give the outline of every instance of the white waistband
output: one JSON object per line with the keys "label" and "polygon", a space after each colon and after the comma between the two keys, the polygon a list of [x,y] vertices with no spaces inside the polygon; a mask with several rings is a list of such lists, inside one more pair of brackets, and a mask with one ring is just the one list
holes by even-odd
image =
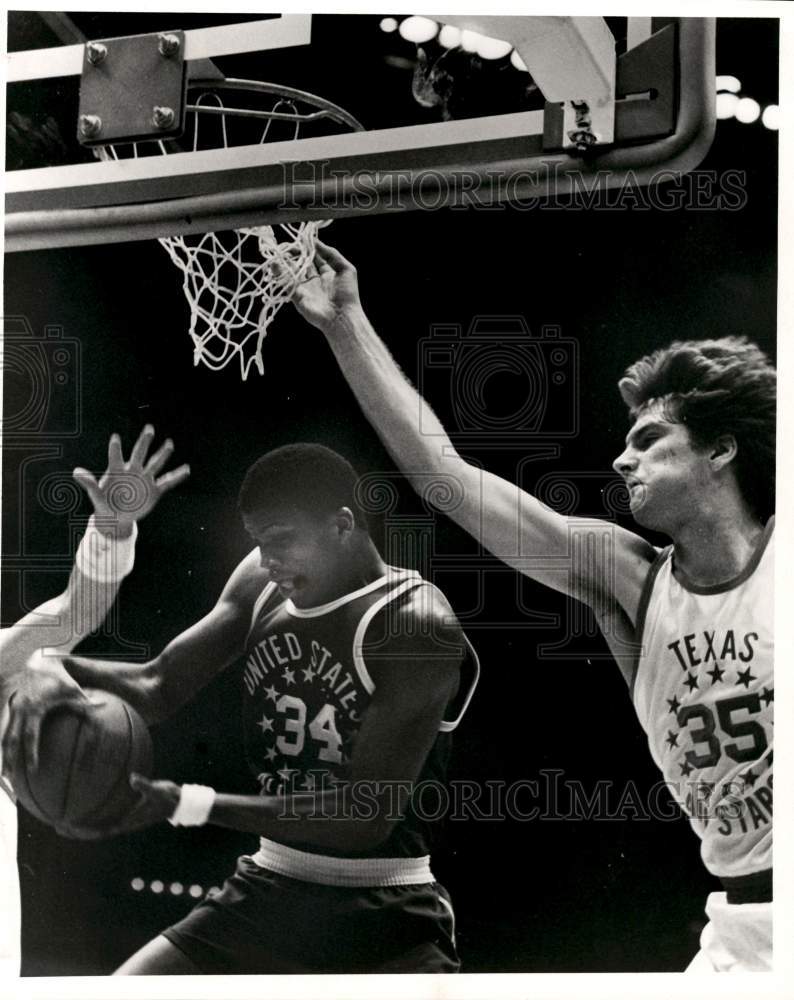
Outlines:
{"label": "white waistband", "polygon": [[261,838],[259,851],[251,858],[256,864],[277,874],[303,881],[342,887],[360,887],[426,884],[434,881],[430,866],[429,856],[413,858],[356,858],[334,857],[304,852],[275,842],[266,838]]}

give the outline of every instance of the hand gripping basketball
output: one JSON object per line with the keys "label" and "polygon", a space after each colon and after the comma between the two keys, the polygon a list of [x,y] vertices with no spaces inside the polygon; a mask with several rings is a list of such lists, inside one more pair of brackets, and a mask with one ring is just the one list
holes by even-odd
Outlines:
{"label": "hand gripping basketball", "polygon": [[20,804],[34,816],[53,827],[64,836],[82,839],[105,837],[121,831],[128,817],[138,805],[139,797],[129,784],[132,771],[150,772],[152,762],[152,744],[146,725],[131,706],[110,692],[87,692],[91,697],[86,710],[76,712],[70,703],[48,709],[40,725],[38,762],[36,767],[23,751],[15,760],[11,781]]}
{"label": "hand gripping basketball", "polygon": [[169,819],[174,813],[180,801],[180,787],[172,782],[163,780],[150,781],[143,776],[134,772],[130,775],[129,784],[133,793],[133,803],[126,813],[119,821],[100,830],[70,826],[66,828],[55,827],[61,835],[75,839],[92,840],[136,832]]}
{"label": "hand gripping basketball", "polygon": [[38,769],[38,748],[41,725],[47,713],[53,709],[68,709],[78,715],[86,714],[92,703],[88,696],[70,676],[63,667],[61,659],[55,656],[46,656],[39,650],[29,660],[24,671],[20,673],[14,690],[9,699],[9,709],[8,722],[2,740],[3,775],[10,778],[14,772],[20,757],[24,757],[33,769]]}

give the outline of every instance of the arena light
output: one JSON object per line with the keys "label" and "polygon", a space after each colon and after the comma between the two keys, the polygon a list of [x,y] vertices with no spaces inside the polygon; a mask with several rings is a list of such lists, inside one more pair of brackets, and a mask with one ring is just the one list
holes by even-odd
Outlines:
{"label": "arena light", "polygon": [[724,91],[737,94],[741,91],[741,82],[737,77],[730,75],[718,75],[716,78],[716,89],[718,93]]}
{"label": "arena light", "polygon": [[761,109],[759,103],[752,98],[746,97],[740,99],[737,104],[734,113],[735,118],[740,122],[746,124],[754,122],[760,117]]}
{"label": "arena light", "polygon": [[189,887],[188,894],[193,898],[200,898],[203,894],[203,887],[197,884],[194,884]]}
{"label": "arena light", "polygon": [[435,37],[439,29],[438,23],[429,18],[416,15],[412,15],[400,23],[399,28],[399,32],[402,37],[408,41],[420,44],[430,41]]}
{"label": "arena light", "polygon": [[137,877],[132,879],[130,884],[132,889],[137,892],[139,892],[143,890],[145,886],[145,880],[139,877]]}
{"label": "arena light", "polygon": [[163,882],[157,878],[150,883],[150,888],[153,893],[157,894],[161,894],[164,890],[165,887]]}
{"label": "arena light", "polygon": [[516,49],[514,49],[510,57],[510,61],[514,68],[522,72],[528,72],[528,68]]}
{"label": "arena light", "polygon": [[775,131],[779,129],[780,113],[779,106],[774,104],[766,107],[763,112],[761,117],[762,123],[766,128]]}
{"label": "arena light", "polygon": [[174,882],[170,884],[169,890],[172,895],[177,896],[181,895],[184,891],[184,887],[182,883],[178,882]]}
{"label": "arena light", "polygon": [[392,17],[384,17],[379,24],[381,30],[387,33],[391,33],[397,30],[398,26],[398,23],[396,19]]}
{"label": "arena light", "polygon": [[461,30],[455,26],[451,25],[443,25],[439,33],[438,40],[441,46],[448,49],[453,49],[459,46],[461,42]]}
{"label": "arena light", "polygon": [[478,40],[482,37],[477,33],[468,29],[464,29],[461,33],[461,46],[463,50],[472,53],[476,53]]}
{"label": "arena light", "polygon": [[504,57],[512,50],[512,43],[503,40],[485,36],[480,36],[477,43],[476,53],[483,59],[488,60],[496,60]]}
{"label": "arena light", "polygon": [[734,93],[719,93],[716,98],[716,118],[722,120],[729,119],[733,117],[740,99]]}

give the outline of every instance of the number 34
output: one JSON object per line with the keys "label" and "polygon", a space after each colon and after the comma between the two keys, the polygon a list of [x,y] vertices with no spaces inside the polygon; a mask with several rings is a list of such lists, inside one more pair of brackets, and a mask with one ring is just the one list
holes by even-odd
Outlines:
{"label": "number 34", "polygon": [[[298,756],[303,749],[306,735],[306,705],[302,699],[289,695],[283,695],[276,704],[277,711],[287,716],[284,725],[285,734],[277,737],[276,746],[281,753],[288,756]],[[339,764],[342,760],[342,739],[336,727],[334,706],[326,703],[310,723],[308,729],[310,737],[321,744],[318,754],[318,760]]]}

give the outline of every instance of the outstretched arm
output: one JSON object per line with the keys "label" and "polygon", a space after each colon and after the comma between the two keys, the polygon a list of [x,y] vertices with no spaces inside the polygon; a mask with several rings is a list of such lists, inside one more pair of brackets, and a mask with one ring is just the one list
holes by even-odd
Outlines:
{"label": "outstretched arm", "polygon": [[[456,497],[444,510],[497,557],[533,579],[596,607],[606,600],[616,601],[630,622],[634,622],[643,581],[656,550],[639,536],[608,523],[561,516],[514,484],[470,464],[457,453],[439,419],[401,371],[363,312],[359,298],[356,270],[336,249],[319,242],[314,269],[292,299],[299,313],[324,333],[343,373],[368,418],[400,468],[420,493],[432,478],[445,477]],[[589,550],[607,553],[602,559],[579,558]]]}
{"label": "outstretched arm", "polygon": [[71,656],[64,658],[64,667],[80,685],[109,691],[127,700],[149,724],[162,721],[188,701],[216,675],[242,654],[254,601],[267,581],[267,572],[261,569],[259,550],[252,550],[234,570],[215,605],[209,613],[170,642],[158,656],[145,663],[128,663]]}
{"label": "outstretched arm", "polygon": [[0,708],[9,702],[12,710],[3,740],[4,771],[11,770],[20,742],[25,741],[31,757],[35,762],[39,728],[46,711],[68,702],[76,711],[86,711],[90,702],[63,668],[58,654],[66,653],[101,625],[118,592],[122,580],[132,568],[137,522],[150,513],[163,495],[190,475],[186,465],[160,476],[174,448],[169,439],[151,456],[147,458],[155,430],[147,425],[136,442],[127,461],[123,456],[120,438],[114,433],[108,445],[108,467],[98,482],[85,468],[74,469],[74,477],[89,495],[94,511],[81,544],[65,591],[35,609],[0,634]]}

